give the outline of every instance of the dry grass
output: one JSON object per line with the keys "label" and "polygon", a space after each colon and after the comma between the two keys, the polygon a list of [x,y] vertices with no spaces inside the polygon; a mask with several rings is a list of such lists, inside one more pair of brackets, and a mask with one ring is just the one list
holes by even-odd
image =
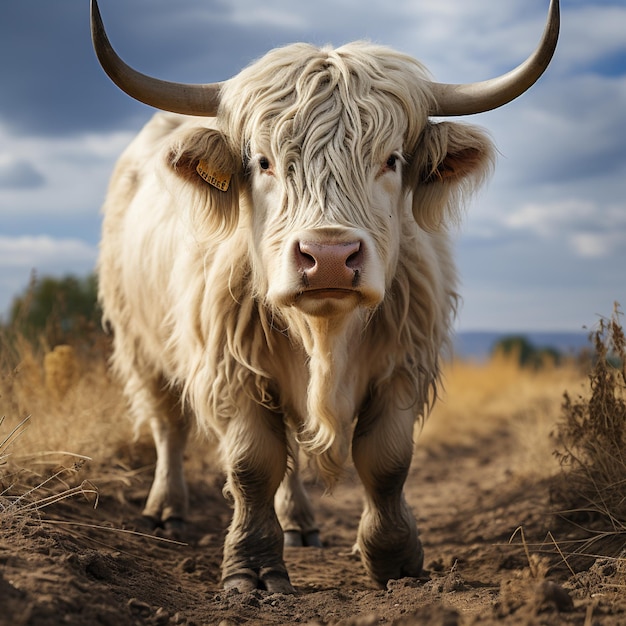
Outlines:
{"label": "dry grass", "polygon": [[126,423],[124,403],[118,388],[108,377],[106,363],[106,351],[102,345],[84,347],[61,346],[49,351],[43,343],[36,345],[19,336],[11,336],[0,333],[0,472],[0,522],[6,523],[37,514],[44,508],[70,497],[78,495],[89,496],[93,502],[97,499],[94,484],[109,481],[110,459],[128,444],[132,436],[131,425]]}
{"label": "dry grass", "polygon": [[555,434],[557,442],[557,458],[561,461],[563,472],[553,491],[553,500],[563,517],[587,532],[588,538],[581,543],[577,551],[603,554],[611,556],[624,555],[626,536],[626,340],[620,319],[621,313],[617,304],[612,317],[602,321],[593,335],[595,350],[595,362],[589,377],[587,394],[573,398],[569,393],[565,394],[562,409],[562,416]]}
{"label": "dry grass", "polygon": [[19,337],[11,343],[0,335],[0,414],[5,417],[4,429],[12,429],[26,417],[30,417],[28,426],[20,436],[19,447],[14,447],[12,461],[30,466],[59,464],[67,455],[93,458],[97,462],[110,456],[112,448],[128,440],[131,430],[125,418],[125,407],[118,388],[107,372],[107,349],[101,344],[86,348],[75,348],[71,346],[58,346],[51,350],[33,344]]}
{"label": "dry grass", "polygon": [[432,448],[454,446],[475,447],[480,440],[506,430],[514,432],[516,443],[514,454],[515,471],[526,476],[536,475],[542,477],[551,476],[559,467],[553,456],[553,443],[549,437],[559,418],[562,395],[565,390],[582,388],[584,376],[578,363],[569,361],[558,367],[550,363],[539,369],[521,367],[515,354],[505,355],[501,353],[484,362],[472,362],[458,360],[448,364],[444,372],[445,391],[428,420],[420,437],[420,444]]}

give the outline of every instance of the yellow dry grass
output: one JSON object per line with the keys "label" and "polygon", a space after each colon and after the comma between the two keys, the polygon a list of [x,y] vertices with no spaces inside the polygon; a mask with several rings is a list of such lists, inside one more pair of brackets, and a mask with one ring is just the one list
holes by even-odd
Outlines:
{"label": "yellow dry grass", "polygon": [[515,354],[507,356],[500,353],[483,362],[456,360],[447,364],[444,370],[444,392],[427,421],[419,438],[420,445],[434,448],[452,446],[474,447],[482,439],[504,429],[514,432],[518,444],[515,453],[516,470],[523,474],[547,476],[554,472],[558,465],[553,456],[554,446],[550,436],[560,416],[564,392],[568,390],[582,393],[585,377],[579,365],[573,361],[557,366],[550,362],[540,369],[521,368]]}
{"label": "yellow dry grass", "polygon": [[[108,375],[105,352],[100,346],[89,350],[60,345],[51,351],[18,337],[0,336],[0,521],[31,513],[68,497],[96,493],[93,484],[104,484],[117,481],[112,475],[110,460],[132,442],[132,426],[125,418],[125,406],[118,388]],[[88,462],[90,471],[86,472],[83,465]]]}
{"label": "yellow dry grass", "polygon": [[125,418],[125,407],[118,387],[108,375],[105,354],[98,350],[80,354],[69,346],[58,346],[52,351],[39,350],[28,342],[20,340],[17,347],[18,357],[15,364],[2,358],[0,374],[0,413],[5,419],[4,430],[10,430],[28,416],[29,422],[10,452],[12,461],[34,470],[39,465],[61,463],[68,457],[106,459],[115,447],[128,440],[132,432]]}

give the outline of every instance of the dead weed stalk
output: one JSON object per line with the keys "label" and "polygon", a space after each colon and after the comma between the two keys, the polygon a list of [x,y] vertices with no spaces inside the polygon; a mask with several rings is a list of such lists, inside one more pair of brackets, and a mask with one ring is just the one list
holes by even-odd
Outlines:
{"label": "dead weed stalk", "polygon": [[[15,472],[7,471],[9,466],[8,459],[11,454],[9,449],[26,430],[30,418],[26,417],[4,437],[0,436],[0,528],[13,524],[17,521],[26,521],[39,514],[41,510],[54,504],[75,496],[81,496],[92,499],[94,508],[98,505],[98,490],[90,482],[85,480],[76,486],[70,486],[65,479],[69,475],[74,476],[80,469],[84,462],[84,458],[74,463],[71,468],[63,467],[58,469],[49,476],[41,480],[31,487],[25,487],[19,483],[21,472]],[[4,418],[0,418],[0,428],[4,422]]]}
{"label": "dead weed stalk", "polygon": [[561,464],[562,472],[556,479],[552,494],[552,502],[558,508],[560,517],[588,533],[588,539],[582,542],[577,552],[584,552],[592,547],[597,552],[599,542],[607,547],[609,542],[621,554],[626,544],[626,340],[621,323],[622,312],[617,302],[610,319],[601,319],[598,328],[591,335],[595,352],[594,359],[589,377],[589,394],[573,398],[565,392],[562,408],[562,417],[554,434],[557,446],[555,453]]}

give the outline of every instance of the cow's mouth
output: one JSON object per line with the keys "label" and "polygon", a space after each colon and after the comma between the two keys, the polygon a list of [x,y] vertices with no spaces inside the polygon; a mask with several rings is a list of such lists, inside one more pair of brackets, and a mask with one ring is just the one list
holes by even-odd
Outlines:
{"label": "cow's mouth", "polygon": [[352,296],[358,296],[359,292],[353,289],[335,288],[319,288],[317,289],[308,289],[303,291],[299,294],[298,298],[306,297],[316,299],[323,299],[328,298],[341,299]]}
{"label": "cow's mouth", "polygon": [[361,304],[362,296],[359,290],[344,288],[317,288],[303,290],[297,294],[293,305],[304,313],[316,317],[331,318],[347,315]]}

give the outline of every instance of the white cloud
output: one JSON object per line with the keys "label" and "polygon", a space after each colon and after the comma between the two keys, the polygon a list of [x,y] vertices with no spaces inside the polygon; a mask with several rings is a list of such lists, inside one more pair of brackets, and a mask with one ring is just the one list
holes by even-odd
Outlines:
{"label": "white cloud", "polygon": [[6,185],[0,185],[0,217],[15,215],[21,218],[39,215],[71,215],[91,213],[97,215],[115,161],[134,134],[129,132],[93,133],[67,137],[15,137],[0,120],[0,173],[3,169]]}
{"label": "white cloud", "polygon": [[93,264],[97,254],[96,248],[80,240],[68,238],[60,239],[45,235],[39,236],[27,236],[13,237],[0,236],[0,268],[14,267],[39,268],[44,271],[48,268],[55,269],[65,266],[69,263]]}
{"label": "white cloud", "polygon": [[574,199],[561,201],[546,205],[530,204],[524,206],[508,215],[503,216],[502,220],[510,229],[527,229],[543,237],[550,237],[560,232],[565,228],[589,222],[597,218],[598,208],[589,202]]}
{"label": "white cloud", "polygon": [[626,246],[626,205],[604,207],[593,202],[577,199],[569,199],[543,204],[527,204],[507,215],[502,216],[501,221],[507,229],[527,232],[547,240],[560,240],[566,243],[575,255],[584,258],[608,258],[616,251]]}
{"label": "white cloud", "polygon": [[599,258],[610,255],[611,250],[615,247],[616,241],[614,236],[610,234],[586,233],[578,233],[571,235],[570,240],[573,248],[579,256],[589,258]]}
{"label": "white cloud", "polygon": [[622,4],[598,6],[594,2],[576,7],[570,7],[562,11],[562,31],[567,34],[559,51],[562,62],[569,70],[587,66],[601,59],[626,50],[626,39],[624,35],[626,26],[626,6]]}
{"label": "white cloud", "polygon": [[463,0],[446,0],[439,2],[406,2],[407,6],[401,43],[402,47],[425,62],[438,80],[449,82],[466,82],[483,80],[513,68],[529,56],[539,41],[548,15],[548,1],[541,5],[523,0],[510,0],[506,2],[494,2],[490,0],[477,0],[470,2]]}
{"label": "white cloud", "polygon": [[255,0],[233,2],[228,0],[223,2],[224,6],[228,11],[228,20],[235,24],[247,26],[252,25],[259,26],[271,26],[298,31],[305,28],[307,23],[303,15],[302,6],[298,4],[279,0],[267,0],[260,4]]}

